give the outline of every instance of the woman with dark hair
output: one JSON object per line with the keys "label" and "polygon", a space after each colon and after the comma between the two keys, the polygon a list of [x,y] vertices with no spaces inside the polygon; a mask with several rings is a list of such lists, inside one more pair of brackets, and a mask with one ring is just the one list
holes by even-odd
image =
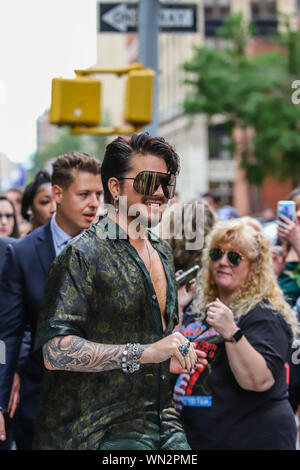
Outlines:
{"label": "woman with dark hair", "polygon": [[50,220],[56,209],[55,203],[52,196],[51,187],[51,181],[49,173],[45,171],[39,171],[36,175],[32,183],[26,186],[23,194],[22,203],[22,215],[25,220],[30,221],[33,230],[45,224]]}
{"label": "woman with dark hair", "polygon": [[0,236],[5,237],[19,238],[19,232],[17,223],[15,210],[12,202],[5,196],[0,196]]}

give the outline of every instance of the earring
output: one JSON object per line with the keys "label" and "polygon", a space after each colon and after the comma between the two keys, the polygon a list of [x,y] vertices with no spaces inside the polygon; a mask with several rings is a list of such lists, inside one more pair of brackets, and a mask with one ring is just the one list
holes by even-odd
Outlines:
{"label": "earring", "polygon": [[115,213],[118,213],[119,209],[117,205],[117,202],[119,198],[118,195],[115,195],[114,198],[114,207]]}

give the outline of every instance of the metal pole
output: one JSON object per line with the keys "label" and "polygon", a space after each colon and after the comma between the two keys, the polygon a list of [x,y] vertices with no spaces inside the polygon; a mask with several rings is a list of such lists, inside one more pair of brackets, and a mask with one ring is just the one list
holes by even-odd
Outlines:
{"label": "metal pole", "polygon": [[138,60],[146,66],[152,68],[155,72],[155,84],[153,102],[153,116],[152,123],[144,130],[148,131],[150,135],[157,136],[159,124],[158,119],[158,62],[158,47],[159,25],[159,0],[139,0],[138,13],[138,33],[139,39]]}

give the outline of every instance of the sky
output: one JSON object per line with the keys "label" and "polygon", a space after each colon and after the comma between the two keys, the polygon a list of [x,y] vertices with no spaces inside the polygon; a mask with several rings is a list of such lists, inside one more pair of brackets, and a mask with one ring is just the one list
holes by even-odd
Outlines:
{"label": "sky", "polygon": [[75,78],[74,70],[78,68],[87,68],[96,64],[97,58],[97,30],[96,12],[97,0],[0,0],[0,152],[4,153],[14,162],[28,164],[28,158],[36,149],[36,121],[51,105],[51,81],[53,77]]}

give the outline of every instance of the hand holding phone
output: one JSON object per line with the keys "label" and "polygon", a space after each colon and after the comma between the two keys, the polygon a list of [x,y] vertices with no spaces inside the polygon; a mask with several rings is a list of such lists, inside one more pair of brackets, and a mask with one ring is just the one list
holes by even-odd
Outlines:
{"label": "hand holding phone", "polygon": [[[300,257],[300,225],[299,221],[296,216],[296,205],[294,201],[279,201],[278,206],[278,214],[279,220],[276,222],[278,227],[278,237],[282,240],[291,244],[293,248],[296,252],[298,257]],[[284,210],[282,210],[282,206],[286,206]],[[285,204],[282,205],[281,203],[289,203],[289,205]]]}
{"label": "hand holding phone", "polygon": [[288,201],[278,201],[277,206],[277,216],[279,220],[283,220],[281,218],[282,215],[288,218],[292,221],[294,222],[295,220],[296,209],[296,205],[294,201],[286,200]]}
{"label": "hand holding phone", "polygon": [[189,281],[192,277],[191,275],[196,273],[198,271],[200,267],[199,265],[196,265],[184,272],[176,278],[176,282],[178,287],[180,287],[188,283]]}

